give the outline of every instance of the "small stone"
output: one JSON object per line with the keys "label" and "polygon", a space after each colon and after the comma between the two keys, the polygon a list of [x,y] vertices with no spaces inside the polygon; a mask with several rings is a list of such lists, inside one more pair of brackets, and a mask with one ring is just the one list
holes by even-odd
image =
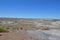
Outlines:
{"label": "small stone", "polygon": [[1,37],[3,35],[1,34],[0,34]]}

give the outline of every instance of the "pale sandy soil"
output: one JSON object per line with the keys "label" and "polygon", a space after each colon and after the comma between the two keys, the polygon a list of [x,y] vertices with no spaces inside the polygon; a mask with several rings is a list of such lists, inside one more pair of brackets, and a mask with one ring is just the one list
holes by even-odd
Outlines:
{"label": "pale sandy soil", "polygon": [[43,32],[47,35],[49,40],[60,40],[60,30],[58,29],[53,29],[49,30],[39,30],[37,31],[42,31]]}
{"label": "pale sandy soil", "polygon": [[60,37],[60,30],[56,29],[52,29],[50,30],[44,30],[41,32],[49,33],[47,34],[55,35]]}

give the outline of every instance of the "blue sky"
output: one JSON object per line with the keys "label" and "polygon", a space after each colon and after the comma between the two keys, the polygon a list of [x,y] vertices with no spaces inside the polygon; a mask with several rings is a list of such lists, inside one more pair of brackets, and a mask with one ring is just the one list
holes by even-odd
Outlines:
{"label": "blue sky", "polygon": [[60,18],[60,0],[0,0],[0,17],[13,17],[26,18]]}

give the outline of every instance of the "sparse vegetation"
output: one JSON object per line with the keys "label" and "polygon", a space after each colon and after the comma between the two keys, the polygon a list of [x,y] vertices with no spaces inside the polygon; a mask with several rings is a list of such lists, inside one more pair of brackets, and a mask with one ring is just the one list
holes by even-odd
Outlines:
{"label": "sparse vegetation", "polygon": [[48,26],[47,28],[44,28],[44,30],[49,30]]}
{"label": "sparse vegetation", "polygon": [[[60,30],[60,20],[58,21],[58,20],[48,20],[48,19],[41,19],[41,20],[40,19],[30,19],[30,18],[29,19],[26,19],[26,18],[0,18],[0,36],[4,36],[4,37],[7,37],[8,36],[8,39],[7,40],[10,40],[11,38],[12,40],[15,39],[15,37],[18,38],[17,40],[19,39],[20,40],[22,38],[22,40],[25,40],[25,38],[29,38],[30,40],[48,40],[49,37],[51,37],[49,36],[50,35],[50,33],[53,33],[53,32],[57,34],[57,33],[60,34],[60,33],[58,33],[58,32],[60,32],[59,30]],[[56,29],[59,29],[57,32],[55,32],[56,31]],[[55,29],[51,31],[50,29]],[[58,26],[55,23],[59,24]],[[48,33],[45,35],[45,32]],[[52,24],[54,22],[54,25]],[[56,27],[54,25],[56,25]],[[7,33],[8,31],[9,33]],[[49,34],[48,36],[47,34]],[[2,37],[3,40],[3,37]],[[22,37],[20,38],[20,37]],[[1,38],[0,39],[1,40]],[[42,31],[42,32],[41,31]],[[5,33],[6,32],[6,33]],[[40,33],[41,32],[41,33]],[[7,35],[8,34],[8,35]],[[7,35],[7,36],[6,35]],[[47,35],[47,36],[46,36]],[[30,38],[29,37],[30,37]],[[13,39],[12,39],[13,38]],[[24,39],[23,38],[24,38]],[[5,40],[5,39],[4,40]]]}
{"label": "sparse vegetation", "polygon": [[1,27],[0,28],[0,32],[8,32],[5,28]]}

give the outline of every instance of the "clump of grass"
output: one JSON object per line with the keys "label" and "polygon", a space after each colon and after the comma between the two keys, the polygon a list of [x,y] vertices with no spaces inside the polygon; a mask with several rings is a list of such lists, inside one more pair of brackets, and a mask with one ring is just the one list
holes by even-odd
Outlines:
{"label": "clump of grass", "polygon": [[48,27],[43,27],[42,25],[41,29],[44,30],[50,30],[50,28]]}
{"label": "clump of grass", "polygon": [[50,30],[48,27],[43,30]]}
{"label": "clump of grass", "polygon": [[8,30],[4,29],[6,28],[0,27],[0,33],[3,32],[8,32]]}

